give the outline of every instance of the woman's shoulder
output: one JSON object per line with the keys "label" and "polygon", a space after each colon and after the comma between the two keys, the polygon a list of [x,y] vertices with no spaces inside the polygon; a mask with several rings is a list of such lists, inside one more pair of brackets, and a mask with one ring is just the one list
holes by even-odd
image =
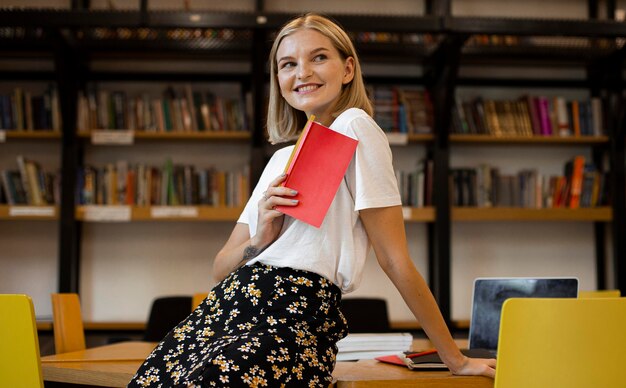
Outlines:
{"label": "woman's shoulder", "polygon": [[359,140],[365,136],[366,137],[372,136],[379,137],[384,134],[384,133],[369,114],[363,110],[358,108],[350,108],[341,113],[335,120],[330,127],[336,131]]}
{"label": "woman's shoulder", "polygon": [[294,145],[289,145],[281,148],[275,151],[272,156],[270,160],[270,163],[278,161],[281,161],[290,156],[294,147]]}
{"label": "woman's shoulder", "polygon": [[359,108],[350,108],[339,114],[333,123],[335,125],[348,124],[356,119],[368,119],[373,121],[371,117],[363,110]]}

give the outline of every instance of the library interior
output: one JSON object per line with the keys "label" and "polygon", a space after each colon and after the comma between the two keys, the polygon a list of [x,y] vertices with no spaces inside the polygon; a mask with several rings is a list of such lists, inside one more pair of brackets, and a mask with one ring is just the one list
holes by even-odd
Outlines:
{"label": "library interior", "polygon": [[[501,346],[506,332],[520,331],[537,335],[524,342],[552,341],[564,350],[552,358],[567,358],[567,343],[599,351],[605,342],[626,345],[626,195],[626,0],[370,0],[348,1],[316,0],[130,0],[1,0],[0,7],[0,319],[17,314],[0,326],[0,340],[19,327],[33,327],[35,358],[0,350],[0,365],[14,363],[39,371],[31,386],[107,386],[124,387],[158,341],[197,307],[217,283],[212,274],[214,259],[229,238],[271,156],[286,144],[270,144],[266,127],[271,75],[268,59],[276,33],[293,17],[311,12],[328,16],[344,28],[357,51],[375,123],[384,131],[391,151],[411,260],[428,283],[445,322],[460,347],[467,347],[475,317],[477,279],[531,280],[576,279],[576,293],[564,303],[505,303],[508,319],[497,310]],[[451,379],[449,371],[412,369],[407,357],[398,366],[374,360],[381,355],[429,349],[434,346],[370,249],[358,288],[341,296],[352,342],[340,342],[332,387],[407,387],[414,378],[431,387]],[[517,374],[513,353],[531,354],[510,335],[498,357],[495,386],[560,386],[540,370],[532,381]],[[601,360],[571,360],[580,370],[597,361],[607,373],[578,376],[572,386],[626,387],[626,377],[618,373],[620,354],[608,349]],[[463,376],[451,386],[493,387],[491,378]],[[568,326],[579,333],[575,339],[565,337]],[[524,314],[554,317],[538,322]],[[532,362],[552,361],[534,353]],[[96,359],[95,366],[72,367]],[[19,320],[18,309],[30,317]]]}

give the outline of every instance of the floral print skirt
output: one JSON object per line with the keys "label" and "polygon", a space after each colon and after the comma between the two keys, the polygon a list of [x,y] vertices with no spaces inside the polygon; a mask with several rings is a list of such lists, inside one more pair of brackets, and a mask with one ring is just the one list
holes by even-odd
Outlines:
{"label": "floral print skirt", "polygon": [[331,383],[337,350],[336,343],[347,334],[347,324],[340,310],[341,291],[332,282],[314,273],[286,268],[279,268],[257,263],[250,266],[244,266],[234,272],[212,289],[207,298],[183,321],[178,325],[158,344],[139,369],[128,387],[326,387]]}

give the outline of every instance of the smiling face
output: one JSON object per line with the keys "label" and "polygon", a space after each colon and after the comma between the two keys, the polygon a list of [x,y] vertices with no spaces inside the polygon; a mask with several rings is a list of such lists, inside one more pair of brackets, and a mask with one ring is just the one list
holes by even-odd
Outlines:
{"label": "smiling face", "polygon": [[312,114],[316,116],[316,121],[329,126],[333,120],[332,114],[335,104],[341,95],[343,85],[349,83],[354,75],[354,59],[350,57],[344,60],[329,38],[317,31],[310,29],[302,29],[283,38],[276,52],[277,77],[282,95],[289,105],[298,110],[305,112],[308,117]]}

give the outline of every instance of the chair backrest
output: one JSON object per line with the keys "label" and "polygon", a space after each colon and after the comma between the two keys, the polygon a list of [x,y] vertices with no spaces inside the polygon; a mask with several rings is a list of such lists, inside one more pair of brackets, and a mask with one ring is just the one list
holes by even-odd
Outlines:
{"label": "chair backrest", "polygon": [[378,298],[344,298],[341,303],[341,310],[348,323],[348,329],[350,333],[374,333],[389,332],[390,328],[386,300]]}
{"label": "chair backrest", "polygon": [[161,340],[167,333],[188,316],[189,316],[192,310],[192,296],[170,296],[168,297],[160,297],[154,300],[151,307],[144,337],[144,341],[156,342]]}
{"label": "chair backrest", "polygon": [[192,309],[194,309],[198,307],[204,300],[208,295],[208,293],[195,293],[193,296],[192,305]]}
{"label": "chair backrest", "polygon": [[495,388],[517,388],[526,387],[543,388],[564,387],[573,388],[596,387],[611,388],[626,387],[626,376],[623,352],[626,347],[626,298],[559,299],[511,298],[503,304],[495,383]]}
{"label": "chair backrest", "polygon": [[0,300],[0,387],[14,387],[39,388],[43,387],[39,348],[33,303],[28,295],[21,295],[1,294]]}
{"label": "chair backrest", "polygon": [[79,298],[77,294],[73,293],[55,293],[51,294],[55,350],[56,354],[84,350],[86,347],[84,329]]}
{"label": "chair backrest", "polygon": [[620,297],[620,290],[616,289],[611,290],[597,290],[579,291],[578,296],[580,298],[611,298]]}

